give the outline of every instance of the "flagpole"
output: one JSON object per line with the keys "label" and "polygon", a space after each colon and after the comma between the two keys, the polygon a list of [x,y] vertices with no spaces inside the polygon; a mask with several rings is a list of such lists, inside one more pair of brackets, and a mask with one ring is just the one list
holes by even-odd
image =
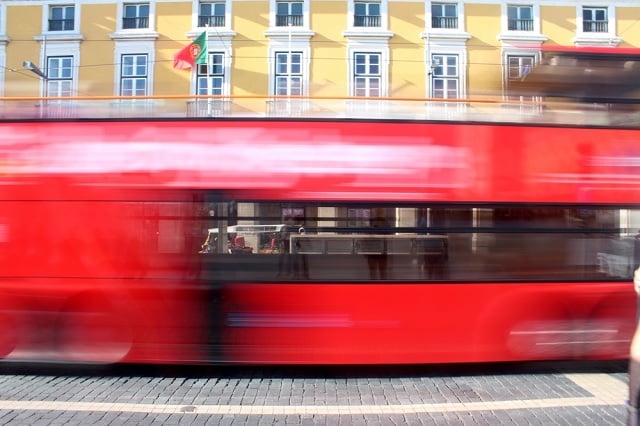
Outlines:
{"label": "flagpole", "polygon": [[208,24],[205,29],[206,34],[205,35],[205,44],[207,59],[206,57],[207,69],[207,92],[208,98],[207,105],[208,115],[210,118],[213,114],[212,95],[211,66],[212,66],[211,60],[211,56],[208,47]]}
{"label": "flagpole", "polygon": [[291,16],[289,16],[288,27],[288,56],[287,63],[288,67],[287,90],[288,97],[287,102],[287,115],[291,117],[291,102],[292,80],[292,27]]}

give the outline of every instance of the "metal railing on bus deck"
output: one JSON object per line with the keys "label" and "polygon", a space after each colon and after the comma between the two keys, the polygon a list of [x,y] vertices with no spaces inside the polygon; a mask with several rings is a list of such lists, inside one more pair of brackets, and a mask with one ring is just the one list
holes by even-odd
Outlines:
{"label": "metal railing on bus deck", "polygon": [[578,125],[604,125],[637,126],[640,122],[640,112],[635,110],[613,111],[602,105],[554,102],[521,98],[512,99],[498,98],[443,99],[429,98],[282,96],[216,96],[194,95],[168,95],[127,97],[111,96],[38,97],[0,97],[0,116],[4,119],[45,119],[49,120],[151,118],[184,118],[213,119],[227,117],[248,118],[275,117],[341,119],[346,118],[367,119],[438,120],[529,123],[533,122]]}

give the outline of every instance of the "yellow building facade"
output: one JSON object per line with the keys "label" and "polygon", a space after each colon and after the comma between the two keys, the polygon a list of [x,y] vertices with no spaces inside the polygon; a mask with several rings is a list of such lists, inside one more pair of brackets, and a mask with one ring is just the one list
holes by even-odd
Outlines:
{"label": "yellow building facade", "polygon": [[[0,1],[0,96],[13,97],[212,95],[242,97],[304,96],[333,98],[370,97],[464,99],[485,96],[501,96],[512,78],[518,78],[539,60],[542,45],[578,45],[640,47],[640,3],[628,0],[595,3],[587,2],[539,0],[490,1],[342,0],[110,0]],[[205,31],[207,36],[208,61],[189,70],[173,68],[173,56]]]}

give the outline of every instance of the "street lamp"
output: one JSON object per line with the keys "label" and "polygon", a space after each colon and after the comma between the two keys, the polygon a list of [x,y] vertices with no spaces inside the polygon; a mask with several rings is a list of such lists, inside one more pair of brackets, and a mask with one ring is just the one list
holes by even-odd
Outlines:
{"label": "street lamp", "polygon": [[37,75],[41,78],[45,80],[48,80],[47,76],[46,76],[42,70],[41,70],[34,64],[30,61],[23,61],[23,66],[26,70],[27,69]]}
{"label": "street lamp", "polygon": [[[23,61],[23,67],[28,70],[32,72],[40,77],[42,81],[46,83],[48,80],[48,78],[44,72],[38,67],[30,61]],[[43,118],[45,114],[44,107],[45,109],[45,102],[41,99],[38,106],[39,108],[39,114],[40,118]],[[41,93],[47,89],[43,86],[41,86]]]}

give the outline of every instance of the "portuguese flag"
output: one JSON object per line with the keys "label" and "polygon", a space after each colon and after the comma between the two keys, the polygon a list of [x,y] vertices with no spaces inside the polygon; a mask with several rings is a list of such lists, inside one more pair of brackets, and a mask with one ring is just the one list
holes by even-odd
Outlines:
{"label": "portuguese flag", "polygon": [[177,69],[183,69],[187,70],[192,68],[196,64],[207,64],[207,31],[205,31],[197,37],[193,42],[183,48],[174,55],[173,67]]}

